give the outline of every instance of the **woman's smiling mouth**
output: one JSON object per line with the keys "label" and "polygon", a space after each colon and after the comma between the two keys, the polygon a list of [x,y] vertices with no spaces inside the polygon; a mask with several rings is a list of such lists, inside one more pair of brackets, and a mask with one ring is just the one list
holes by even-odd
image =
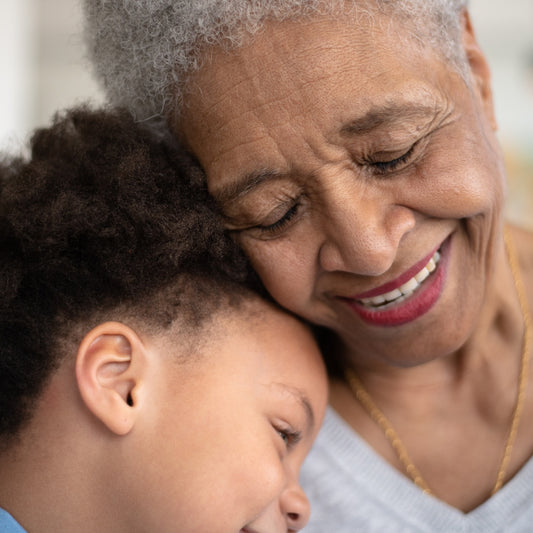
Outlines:
{"label": "woman's smiling mouth", "polygon": [[442,245],[397,278],[378,287],[348,298],[342,298],[364,321],[370,324],[382,326],[397,326],[415,320],[428,311],[435,304],[443,290],[450,250],[450,237]]}
{"label": "woman's smiling mouth", "polygon": [[382,308],[391,303],[398,303],[404,300],[415,292],[420,287],[422,283],[431,273],[435,271],[436,267],[440,260],[440,254],[437,249],[424,267],[406,282],[397,288],[385,293],[373,297],[358,299],[359,302],[366,307],[373,308],[380,307]]}

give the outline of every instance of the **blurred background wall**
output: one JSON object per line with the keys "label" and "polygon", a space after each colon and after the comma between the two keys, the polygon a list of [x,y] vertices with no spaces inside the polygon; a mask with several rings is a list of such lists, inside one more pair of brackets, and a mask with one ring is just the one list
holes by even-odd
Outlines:
{"label": "blurred background wall", "polygon": [[[92,78],[84,57],[83,45],[80,33],[82,24],[79,0],[0,0],[0,149],[18,151],[27,138],[28,132],[35,127],[47,124],[55,110],[89,99],[95,102],[103,102],[103,96]],[[509,184],[508,217],[533,228],[533,0],[470,0],[470,10],[479,41],[489,59],[493,74],[493,86],[500,139],[505,152],[509,171]]]}
{"label": "blurred background wall", "polygon": [[82,18],[78,0],[0,0],[0,93],[0,146],[15,147],[34,127],[47,124],[55,110],[89,98],[98,101],[103,100],[84,60],[84,52],[81,34]]}

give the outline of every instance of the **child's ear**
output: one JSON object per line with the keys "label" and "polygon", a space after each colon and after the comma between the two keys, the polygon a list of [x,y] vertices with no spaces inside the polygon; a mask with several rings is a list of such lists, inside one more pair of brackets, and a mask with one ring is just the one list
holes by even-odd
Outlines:
{"label": "child's ear", "polygon": [[118,435],[125,435],[133,428],[139,410],[138,406],[147,360],[146,348],[137,334],[124,324],[116,322],[106,322],[91,330],[84,338],[79,346],[76,362],[76,377],[81,396],[88,409],[114,433]]}
{"label": "child's ear", "polygon": [[463,47],[472,77],[473,89],[477,91],[480,97],[486,114],[493,129],[497,131],[497,122],[495,116],[491,80],[491,74],[489,65],[484,54],[478,44],[468,11],[464,9],[461,15],[462,41]]}

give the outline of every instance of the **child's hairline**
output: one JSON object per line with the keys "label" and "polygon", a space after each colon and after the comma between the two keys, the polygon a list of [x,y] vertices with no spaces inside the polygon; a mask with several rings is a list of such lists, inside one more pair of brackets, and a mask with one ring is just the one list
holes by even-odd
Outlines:
{"label": "child's hairline", "polygon": [[[233,281],[213,282],[200,275],[182,274],[177,276],[175,282],[138,301],[120,304],[95,311],[89,316],[73,321],[67,317],[61,325],[63,319],[59,316],[53,349],[59,349],[58,366],[62,365],[65,360],[75,356],[74,352],[88,333],[95,328],[107,322],[118,322],[127,326],[141,338],[173,338],[178,334],[188,353],[197,352],[199,348],[207,344],[204,333],[212,330],[218,319],[227,322],[244,315],[251,320],[259,316],[268,309],[289,313],[272,300],[245,286]],[[144,301],[164,296],[165,291],[180,286],[191,278],[205,287],[214,289],[213,297],[217,301],[211,301],[204,309],[204,313],[200,315],[190,303],[191,296],[186,294],[191,288],[185,290],[185,299],[180,303],[180,310],[165,319],[157,316],[157,306],[154,306],[154,312],[138,312],[143,306]],[[179,361],[185,361],[188,357],[179,357]]]}

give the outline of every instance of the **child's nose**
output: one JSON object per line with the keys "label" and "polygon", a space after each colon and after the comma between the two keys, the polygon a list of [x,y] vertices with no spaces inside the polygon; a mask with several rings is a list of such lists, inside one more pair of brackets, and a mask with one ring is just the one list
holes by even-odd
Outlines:
{"label": "child's nose", "polygon": [[301,529],[307,524],[310,516],[310,504],[303,490],[297,483],[286,488],[281,496],[281,511],[285,518],[289,532],[299,531]]}

